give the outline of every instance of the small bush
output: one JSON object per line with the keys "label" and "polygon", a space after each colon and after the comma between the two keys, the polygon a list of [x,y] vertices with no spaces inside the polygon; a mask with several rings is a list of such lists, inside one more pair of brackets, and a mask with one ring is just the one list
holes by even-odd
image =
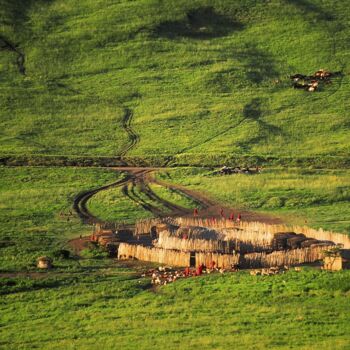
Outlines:
{"label": "small bush", "polygon": [[284,202],[282,198],[276,197],[272,197],[268,199],[263,206],[265,208],[280,208],[284,206]]}
{"label": "small bush", "polygon": [[299,198],[297,198],[293,197],[295,198],[290,198],[285,202],[285,206],[288,207],[299,207],[301,203]]}

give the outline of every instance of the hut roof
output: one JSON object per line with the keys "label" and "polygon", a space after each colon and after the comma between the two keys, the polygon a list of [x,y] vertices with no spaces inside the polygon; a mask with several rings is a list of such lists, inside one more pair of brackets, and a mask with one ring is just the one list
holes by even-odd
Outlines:
{"label": "hut roof", "polygon": [[37,259],[39,261],[52,262],[52,259],[50,257],[46,256],[42,256]]}

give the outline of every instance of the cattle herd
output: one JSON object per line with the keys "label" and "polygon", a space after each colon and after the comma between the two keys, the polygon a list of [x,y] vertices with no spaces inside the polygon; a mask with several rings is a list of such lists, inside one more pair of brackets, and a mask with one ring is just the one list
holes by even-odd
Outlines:
{"label": "cattle herd", "polygon": [[[172,267],[166,267],[160,266],[157,268],[149,269],[142,274],[141,277],[147,277],[151,278],[151,284],[155,286],[162,285],[166,285],[174,282],[180,279],[194,277],[204,274],[218,273],[223,274],[226,272],[235,272],[239,271],[238,266],[233,266],[229,269],[217,268],[213,267],[209,268],[203,267],[204,268],[199,267],[195,268],[175,269]],[[259,269],[253,269],[249,272],[251,276],[269,276],[278,274],[282,274],[291,269],[289,266],[280,267],[276,266],[276,267],[265,268]],[[294,267],[295,272],[299,272],[303,269],[300,267]]]}
{"label": "cattle herd", "polygon": [[188,278],[199,276],[205,274],[218,273],[223,274],[226,272],[235,272],[239,270],[237,266],[233,266],[229,269],[219,268],[214,267],[216,266],[207,267],[203,266],[199,266],[196,268],[190,268],[188,267],[183,269],[179,268],[176,269],[172,267],[168,266],[167,267],[159,266],[158,268],[150,269],[144,272],[141,277],[151,277],[151,284],[155,286],[160,285],[166,285],[174,282],[179,279]]}
{"label": "cattle herd", "polygon": [[296,89],[300,89],[311,92],[315,91],[319,88],[321,84],[327,84],[331,83],[331,78],[333,78],[341,75],[341,72],[331,72],[321,69],[317,71],[312,75],[308,76],[307,75],[299,74],[291,75],[290,78],[293,82],[293,87]]}
{"label": "cattle herd", "polygon": [[258,174],[261,172],[262,168],[257,166],[252,168],[250,167],[232,167],[224,166],[218,170],[214,172],[214,175],[222,175],[241,174]]}

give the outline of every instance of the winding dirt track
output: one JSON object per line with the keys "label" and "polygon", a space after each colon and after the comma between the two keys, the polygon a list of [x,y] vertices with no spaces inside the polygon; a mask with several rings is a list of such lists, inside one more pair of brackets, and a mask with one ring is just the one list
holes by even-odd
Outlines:
{"label": "winding dirt track", "polygon": [[126,155],[127,153],[128,152],[138,144],[140,139],[138,134],[134,131],[131,125],[131,124],[133,117],[133,113],[131,109],[127,108],[125,108],[124,112],[124,116],[122,122],[122,127],[128,135],[129,143],[117,154],[122,157]]}
{"label": "winding dirt track", "polygon": [[[115,187],[121,187],[122,193],[131,200],[139,205],[144,209],[152,213],[154,217],[175,216],[187,216],[192,214],[192,210],[171,202],[161,197],[154,192],[150,186],[153,183],[172,190],[193,201],[200,210],[199,215],[203,217],[216,217],[220,216],[223,210],[226,216],[233,212],[237,213],[236,209],[225,207],[210,199],[203,194],[186,188],[182,186],[154,179],[153,173],[158,170],[165,170],[164,168],[128,167],[127,160],[123,159],[126,154],[138,144],[140,139],[138,134],[134,131],[131,125],[133,114],[131,109],[125,108],[122,123],[122,127],[128,135],[129,143],[122,148],[119,153],[125,165],[124,167],[115,168],[116,171],[124,173],[124,178],[107,185],[80,193],[74,198],[73,208],[84,223],[91,224],[102,223],[108,226],[114,226],[118,224],[119,228],[130,228],[130,225],[123,225],[117,222],[106,222],[92,214],[88,209],[87,204],[92,197],[99,192]],[[245,220],[251,220],[262,221],[272,223],[280,223],[279,219],[264,215],[246,211],[239,211]]]}
{"label": "winding dirt track", "polygon": [[101,223],[105,221],[100,219],[95,216],[88,210],[87,205],[88,201],[96,194],[101,191],[109,189],[115,187],[119,187],[127,184],[131,181],[133,181],[135,177],[149,170],[143,170],[142,169],[129,173],[128,172],[124,178],[110,184],[94,189],[82,192],[77,195],[74,199],[73,208],[84,223],[89,224]]}
{"label": "winding dirt track", "polygon": [[[192,210],[170,202],[159,196],[151,189],[150,184],[154,183],[169,189],[173,190],[195,202],[197,207],[201,208],[199,212],[199,216],[204,217],[219,217],[222,209],[227,217],[231,212],[238,213],[237,209],[223,206],[207,197],[202,193],[188,189],[180,185],[171,184],[164,181],[156,180],[153,175],[154,172],[161,169],[153,168],[143,168],[123,167],[114,169],[125,174],[124,178],[110,184],[94,189],[80,193],[75,197],[73,207],[84,223],[89,224],[103,223],[107,226],[111,225],[115,226],[117,223],[120,228],[126,228],[131,229],[130,225],[123,226],[116,222],[107,222],[95,216],[88,210],[87,203],[94,195],[101,191],[116,187],[122,187],[123,194],[146,210],[152,213],[155,217],[182,216],[187,216],[192,215]],[[260,221],[268,223],[281,223],[280,219],[263,214],[243,210],[245,211],[239,211],[245,221]]]}
{"label": "winding dirt track", "polygon": [[[150,212],[155,216],[160,217],[165,216],[188,215],[191,211],[191,210],[172,203],[160,197],[153,191],[149,185],[151,183],[157,183],[165,187],[171,188],[171,186],[165,185],[154,180],[150,174],[157,169],[151,168],[129,168],[117,168],[114,170],[124,172],[125,174],[124,178],[107,185],[80,193],[74,198],[73,207],[76,212],[83,222],[87,224],[103,223],[107,225],[116,223],[108,223],[92,214],[89,210],[87,206],[88,201],[96,194],[101,191],[116,187],[122,187],[123,194],[146,210]],[[206,203],[200,199],[193,198],[201,207],[207,207]],[[188,197],[190,195],[184,194]]]}
{"label": "winding dirt track", "polygon": [[[156,181],[152,173],[160,169],[154,168],[127,167],[127,160],[123,160],[125,167],[115,168],[116,171],[124,173],[124,178],[110,184],[104,186],[79,193],[74,199],[73,208],[84,223],[89,224],[103,223],[106,226],[114,226],[118,224],[119,228],[130,228],[129,224],[123,226],[116,222],[106,222],[92,214],[89,210],[87,205],[89,200],[96,194],[101,191],[116,187],[121,187],[121,190],[124,195],[147,211],[151,212],[155,217],[174,216],[185,216],[190,214],[192,210],[170,202],[156,194],[150,186],[151,182],[157,184],[163,187],[171,189],[185,196],[195,202],[198,207],[205,209],[211,207],[213,203],[201,195],[187,189],[160,181]],[[138,144],[139,140],[139,136],[133,129],[131,125],[133,114],[129,108],[125,108],[124,117],[122,123],[122,127],[128,135],[129,143],[121,149],[118,155],[123,158],[128,152]]]}

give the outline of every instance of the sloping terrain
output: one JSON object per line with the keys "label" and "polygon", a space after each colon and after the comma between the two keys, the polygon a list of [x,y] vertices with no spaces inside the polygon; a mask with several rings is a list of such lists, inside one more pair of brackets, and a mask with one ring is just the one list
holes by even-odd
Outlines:
{"label": "sloping terrain", "polygon": [[[349,153],[349,56],[350,16],[347,1],[289,0],[254,1],[156,1],[26,0],[0,0],[0,98],[1,154],[34,155],[116,156],[120,155],[158,157],[176,156],[184,162],[192,163],[220,155],[235,157],[247,155],[300,158],[330,156],[346,159]],[[292,89],[289,75],[297,73],[310,75],[320,68],[343,73],[314,93]]]}
{"label": "sloping terrain", "polygon": [[[139,219],[159,215],[190,214],[198,207],[201,215],[239,214],[244,220],[252,218],[302,224],[350,233],[349,216],[350,186],[349,182],[350,146],[349,98],[350,48],[350,9],[346,0],[0,0],[0,349],[71,349],[136,349],[349,349],[350,271],[328,272],[309,267],[275,276],[251,276],[245,271],[197,277],[154,289],[142,273],[155,266],[136,262],[121,263],[107,257],[107,252],[87,242],[94,222],[104,222],[127,226]],[[322,68],[339,74],[314,92],[293,88],[290,76],[297,73],[309,75]],[[244,165],[269,164],[260,174],[219,176],[213,165]],[[36,269],[37,257],[45,255],[53,258],[54,268],[48,272]],[[79,242],[79,252],[70,250],[68,241]],[[150,175],[150,168],[174,166]],[[124,168],[103,168],[119,165]]]}

